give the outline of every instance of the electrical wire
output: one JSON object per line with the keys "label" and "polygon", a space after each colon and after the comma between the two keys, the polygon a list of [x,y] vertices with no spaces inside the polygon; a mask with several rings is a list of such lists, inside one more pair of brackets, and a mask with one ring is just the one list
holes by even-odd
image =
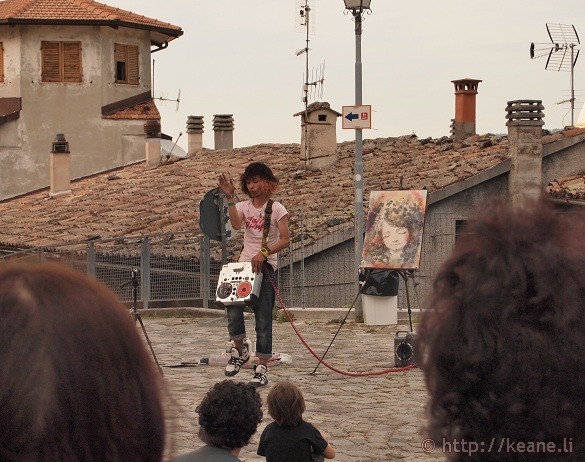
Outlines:
{"label": "electrical wire", "polygon": [[390,368],[378,371],[362,372],[352,372],[341,370],[333,366],[324,360],[314,351],[301,334],[294,322],[280,295],[272,278],[268,277],[269,281],[273,288],[278,301],[286,316],[291,326],[302,343],[306,348],[319,362],[329,369],[339,374],[354,377],[358,377],[377,376],[395,372],[402,372],[417,367],[417,364],[413,364],[401,367]]}

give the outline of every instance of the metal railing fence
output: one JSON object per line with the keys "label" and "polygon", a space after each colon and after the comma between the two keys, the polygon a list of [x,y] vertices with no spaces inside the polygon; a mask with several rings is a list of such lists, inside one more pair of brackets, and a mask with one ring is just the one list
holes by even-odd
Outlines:
{"label": "metal railing fence", "polygon": [[[206,239],[198,229],[188,233],[166,233],[144,236],[123,236],[110,239],[62,243],[31,249],[3,249],[0,253],[0,264],[14,260],[41,261],[56,261],[96,278],[112,290],[122,302],[132,302],[132,288],[129,282],[133,268],[139,271],[138,299],[143,308],[165,306],[214,306],[217,282],[222,265],[222,243]],[[279,253],[278,284],[279,291],[287,307],[335,308],[349,307],[356,295],[356,277],[353,273],[354,263],[353,222],[349,222],[307,229],[301,216],[298,227],[291,226],[291,246]],[[412,273],[412,278],[407,279],[411,309],[424,308],[425,299],[431,288],[434,275],[442,260],[448,256],[455,241],[455,216],[446,214],[428,217],[424,235],[420,269]],[[406,309],[405,283],[401,281],[399,292],[399,310]],[[228,247],[228,254],[234,257],[236,247],[241,246],[241,236],[237,236]],[[314,229],[324,229],[320,235],[315,235]]]}

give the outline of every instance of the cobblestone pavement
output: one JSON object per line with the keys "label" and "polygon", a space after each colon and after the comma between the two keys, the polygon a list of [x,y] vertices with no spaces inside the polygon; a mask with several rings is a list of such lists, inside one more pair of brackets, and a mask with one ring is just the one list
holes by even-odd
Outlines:
{"label": "cobblestone pavement", "polygon": [[[307,409],[304,418],[327,434],[337,453],[335,460],[341,462],[363,462],[401,460],[410,461],[423,461],[444,460],[438,448],[432,453],[422,452],[424,413],[426,394],[422,373],[419,368],[367,377],[350,377],[332,371],[321,365],[312,376],[317,362],[301,342],[289,323],[274,322],[274,352],[289,354],[292,358],[292,364],[280,364],[269,369],[269,385],[259,390],[264,403],[271,384],[283,379],[291,379],[301,387],[306,401]],[[172,452],[177,455],[199,447],[203,444],[197,437],[197,416],[194,409],[213,383],[226,379],[221,366],[196,365],[200,358],[225,351],[228,340],[225,317],[193,317],[171,318],[143,316],[145,328],[163,372],[169,392],[169,407],[173,416],[171,424]],[[371,326],[350,322],[343,326],[325,359],[339,370],[355,372],[378,371],[394,367],[394,338],[397,330],[404,330],[406,326]],[[319,354],[323,353],[333,338],[340,325],[319,321],[297,321],[296,325],[308,344]],[[265,461],[256,454],[260,433],[271,419],[264,408],[264,419],[252,441],[240,454],[241,459],[248,462]],[[232,379],[248,381],[253,373],[250,369],[243,369]],[[253,318],[246,318],[247,332],[254,333]]]}

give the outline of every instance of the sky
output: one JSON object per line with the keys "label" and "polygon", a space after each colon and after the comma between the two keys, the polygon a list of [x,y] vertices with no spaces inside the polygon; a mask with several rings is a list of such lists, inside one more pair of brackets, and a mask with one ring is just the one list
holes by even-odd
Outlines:
{"label": "sky", "polygon": [[[585,39],[585,10],[581,0],[460,0],[401,2],[394,0],[371,0],[372,13],[364,18],[362,40],[362,102],[372,107],[372,129],[363,131],[364,139],[401,136],[414,133],[420,138],[448,136],[455,109],[454,80],[466,78],[480,79],[476,104],[476,130],[478,134],[507,133],[505,110],[508,101],[522,99],[543,100],[545,129],[554,130],[571,124],[570,103],[557,104],[571,97],[571,72],[546,70],[546,56],[530,60],[529,49],[531,41],[544,48],[551,46],[546,23],[573,25]],[[303,0],[100,0],[104,3],[179,26],[184,30],[184,35],[170,42],[168,48],[153,54],[155,98],[175,100],[180,90],[180,102],[157,100],[164,132],[185,149],[187,145],[186,122],[189,115],[204,116],[203,146],[213,148],[213,114],[234,114],[234,148],[264,143],[300,143],[300,118],[292,115],[303,110],[302,93],[306,63],[305,55],[296,56],[306,45],[306,28],[300,25],[299,12]],[[344,14],[344,0],[312,0],[309,41],[309,81],[316,79],[324,65],[323,96],[311,95],[309,102],[326,101],[338,112],[355,103],[355,33],[351,15]],[[583,55],[574,66],[575,123],[578,119],[585,97],[585,59]],[[337,142],[349,141],[355,138],[354,130],[343,129],[338,119]]]}

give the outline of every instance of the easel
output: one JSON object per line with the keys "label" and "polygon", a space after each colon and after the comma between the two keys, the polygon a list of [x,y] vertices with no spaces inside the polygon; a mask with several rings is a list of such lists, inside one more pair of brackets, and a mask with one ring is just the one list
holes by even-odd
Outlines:
{"label": "easel", "polygon": [[[407,308],[409,323],[410,334],[414,335],[412,320],[412,313],[408,288],[408,278],[414,278],[414,270],[395,270],[404,281],[407,304]],[[323,360],[328,352],[340,331],[342,326],[345,324],[346,320],[354,306],[358,298],[362,293],[371,274],[371,273],[367,273],[366,277],[357,294],[343,319],[340,323],[339,327],[332,340],[320,359]],[[311,375],[315,374],[321,362],[318,362],[314,369],[310,374]]]}

